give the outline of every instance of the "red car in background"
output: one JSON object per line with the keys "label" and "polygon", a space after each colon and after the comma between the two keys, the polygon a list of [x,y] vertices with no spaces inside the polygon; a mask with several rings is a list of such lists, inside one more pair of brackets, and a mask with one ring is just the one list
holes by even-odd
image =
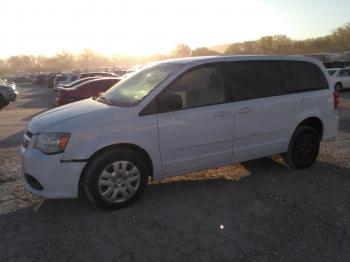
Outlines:
{"label": "red car in background", "polygon": [[92,97],[97,97],[101,93],[106,91],[121,80],[120,78],[100,78],[98,79],[90,80],[77,85],[72,88],[58,88],[57,96],[55,100],[57,106],[65,105],[66,104],[77,101]]}

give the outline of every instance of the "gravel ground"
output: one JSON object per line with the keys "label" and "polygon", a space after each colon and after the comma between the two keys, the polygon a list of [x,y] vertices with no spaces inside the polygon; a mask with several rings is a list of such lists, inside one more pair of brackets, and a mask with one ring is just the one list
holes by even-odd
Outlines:
{"label": "gravel ground", "polygon": [[187,261],[350,261],[350,222],[350,92],[341,93],[341,121],[337,138],[332,142],[323,142],[320,157],[312,168],[302,171],[292,171],[285,166],[279,157],[265,158],[185,176],[160,181],[150,185],[142,198],[134,205],[126,209],[114,211],[101,211],[89,204],[85,198],[77,200],[41,200],[26,192],[19,179],[20,173],[18,147],[27,121],[36,114],[52,106],[53,92],[43,87],[20,85],[20,99],[0,112],[0,261]]}

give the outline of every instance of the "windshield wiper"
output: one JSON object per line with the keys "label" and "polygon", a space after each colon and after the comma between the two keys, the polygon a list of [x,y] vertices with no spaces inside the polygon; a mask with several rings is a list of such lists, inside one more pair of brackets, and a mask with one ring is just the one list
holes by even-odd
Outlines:
{"label": "windshield wiper", "polygon": [[96,100],[102,103],[109,104],[109,105],[113,105],[113,102],[109,99],[103,96],[101,96],[96,99]]}

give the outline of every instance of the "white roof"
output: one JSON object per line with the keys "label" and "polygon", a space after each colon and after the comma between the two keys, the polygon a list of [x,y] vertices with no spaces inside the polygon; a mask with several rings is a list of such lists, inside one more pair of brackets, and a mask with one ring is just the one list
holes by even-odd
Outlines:
{"label": "white roof", "polygon": [[255,60],[284,60],[303,61],[307,61],[315,63],[320,63],[320,61],[312,57],[304,56],[293,56],[261,55],[235,55],[233,56],[208,56],[190,57],[171,59],[160,61],[157,63],[171,63],[186,64],[198,62],[203,62],[230,61],[234,61]]}

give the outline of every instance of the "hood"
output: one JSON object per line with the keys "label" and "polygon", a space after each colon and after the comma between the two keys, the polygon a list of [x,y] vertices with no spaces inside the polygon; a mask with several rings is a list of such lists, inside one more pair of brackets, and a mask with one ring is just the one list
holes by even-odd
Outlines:
{"label": "hood", "polygon": [[48,128],[66,121],[86,115],[103,111],[108,110],[112,107],[111,106],[95,101],[92,99],[86,99],[84,100],[65,105],[45,112],[34,117],[29,123],[27,129],[31,132],[35,134]]}
{"label": "hood", "polygon": [[0,83],[0,88],[4,88],[5,89],[10,90],[14,89],[14,86],[12,86],[6,83]]}

